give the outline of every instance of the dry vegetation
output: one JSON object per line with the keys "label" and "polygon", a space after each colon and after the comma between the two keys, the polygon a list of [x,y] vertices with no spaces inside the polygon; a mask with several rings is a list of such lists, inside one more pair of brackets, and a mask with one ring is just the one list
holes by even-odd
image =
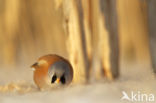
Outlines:
{"label": "dry vegetation", "polygon": [[[111,80],[118,77],[120,73],[120,64],[121,58],[129,62],[150,63],[149,47],[149,43],[148,36],[150,35],[151,38],[156,35],[154,30],[150,28],[150,33],[154,34],[149,34],[148,29],[148,9],[147,2],[144,0],[79,0],[72,0],[70,3],[69,0],[38,0],[34,1],[30,0],[0,0],[0,47],[1,45],[0,56],[1,67],[0,69],[7,68],[8,70],[13,69],[18,73],[19,69],[23,70],[33,63],[36,59],[42,55],[49,54],[58,54],[65,57],[69,59],[72,64],[74,68],[74,82],[81,83],[91,80],[93,81],[101,79],[105,77]],[[29,91],[30,85],[26,87],[20,84],[15,85],[13,84],[8,84],[10,85],[0,86],[0,92],[5,90],[11,91],[15,89],[19,92],[21,87],[22,88]],[[154,16],[150,11],[150,17]],[[156,55],[153,51],[151,55]],[[151,43],[153,48],[156,46]],[[155,59],[153,57],[153,62]],[[155,49],[151,50],[154,51]]]}

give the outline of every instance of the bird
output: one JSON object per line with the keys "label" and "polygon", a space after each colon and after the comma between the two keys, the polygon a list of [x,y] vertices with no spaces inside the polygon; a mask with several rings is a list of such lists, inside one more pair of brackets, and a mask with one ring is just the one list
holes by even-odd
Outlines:
{"label": "bird", "polygon": [[73,76],[73,70],[72,66],[68,60],[58,55],[54,54],[47,54],[49,55],[45,55],[41,57],[32,65],[31,64],[31,68],[35,71],[33,71],[33,79],[38,88],[41,89],[54,88],[62,86],[68,85],[72,82]]}

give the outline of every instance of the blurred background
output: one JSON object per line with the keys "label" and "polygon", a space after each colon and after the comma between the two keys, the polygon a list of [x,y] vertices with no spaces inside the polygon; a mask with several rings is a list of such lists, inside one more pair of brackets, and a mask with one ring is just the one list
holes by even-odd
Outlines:
{"label": "blurred background", "polygon": [[65,45],[66,36],[63,31],[62,20],[62,12],[61,10],[57,10],[55,9],[53,0],[45,0],[44,2],[41,0],[34,1],[28,0],[16,0],[12,1],[6,0],[0,0],[0,31],[0,41],[1,49],[0,53],[1,61],[1,66],[5,66],[3,67],[10,66],[18,66],[22,64],[23,65],[29,65],[35,61],[36,59],[42,55],[48,54],[50,53],[54,53],[66,56],[66,52]]}
{"label": "blurred background", "polygon": [[[56,4],[55,0],[44,0],[46,1],[38,0],[34,1],[28,0],[16,0],[12,1],[8,0],[0,0],[0,48],[1,46],[0,55],[0,65],[1,69],[8,67],[11,67],[10,69],[16,69],[12,67],[14,66],[16,67],[20,65],[26,66],[32,63],[39,57],[46,54],[52,53],[61,55],[68,58],[66,47],[66,42],[68,35],[65,34],[63,28],[63,13],[62,8],[56,8]],[[148,34],[147,11],[147,3],[143,0],[117,0],[118,23],[119,33],[119,37],[121,56],[122,57],[130,62],[134,61],[137,62],[149,62],[149,51]]]}
{"label": "blurred background", "polygon": [[[25,92],[34,91],[34,83],[33,86],[33,90],[31,89],[33,81],[32,77],[33,73],[30,67],[39,57],[48,54],[57,54],[71,60],[72,51],[70,53],[71,44],[76,44],[77,40],[69,40],[70,35],[66,32],[67,26],[64,24],[69,22],[66,18],[65,9],[71,9],[72,2],[81,1],[84,13],[84,27],[90,27],[90,29],[84,29],[91,31],[86,31],[86,33],[91,42],[86,41],[92,49],[91,51],[87,46],[88,59],[90,60],[95,52],[107,53],[107,50],[109,47],[106,49],[99,49],[97,50],[100,40],[105,42],[109,38],[105,38],[105,36],[99,36],[100,32],[96,29],[98,29],[107,34],[107,29],[99,26],[101,21],[100,3],[105,6],[104,1],[110,4],[109,0],[76,0],[71,2],[67,0],[0,0],[0,101],[6,103],[14,102],[16,103],[20,103],[24,101],[33,102],[37,101],[37,103],[48,101],[47,102],[53,101],[62,103],[61,99],[57,97],[64,97],[64,102],[68,102],[66,103],[77,101],[83,102],[90,101],[86,103],[96,102],[103,103],[104,100],[110,103],[121,103],[120,98],[122,95],[121,93],[123,90],[128,91],[134,90],[146,93],[155,93],[155,86],[156,80],[153,74],[151,64],[149,40],[150,40],[148,10],[148,0],[111,0],[116,6],[116,8],[112,10],[116,11],[117,17],[117,25],[119,48],[119,56],[120,72],[120,76],[117,81],[109,82],[107,81],[104,83],[100,81],[100,83],[95,80],[92,85],[79,85],[74,87],[68,88],[63,91],[43,92],[35,94],[30,95],[24,95],[21,99],[17,96],[7,95],[2,95],[1,92],[11,91],[11,92],[16,90]],[[74,25],[74,23],[77,18],[72,20]],[[75,8],[71,14],[75,15],[74,12]],[[72,47],[80,49],[78,48],[80,47],[74,46]],[[21,81],[17,83],[13,81]],[[81,24],[80,28],[83,26]],[[92,55],[89,53],[92,52]],[[72,99],[69,97],[72,96]],[[70,4],[68,7],[68,3]]]}

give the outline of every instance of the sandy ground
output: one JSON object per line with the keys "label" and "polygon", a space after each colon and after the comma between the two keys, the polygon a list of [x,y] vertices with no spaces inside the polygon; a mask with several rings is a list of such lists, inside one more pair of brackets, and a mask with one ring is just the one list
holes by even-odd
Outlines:
{"label": "sandy ground", "polygon": [[[119,79],[113,82],[110,82],[105,80],[99,81],[85,85],[72,85],[68,87],[64,88],[56,89],[58,90],[41,91],[37,90],[32,80],[32,71],[28,70],[24,72],[20,71],[17,73],[13,73],[13,71],[0,71],[0,84],[1,88],[9,85],[18,90],[20,91],[17,92],[16,90],[4,91],[0,90],[0,103],[64,103],[115,103],[136,103],[134,102],[130,102],[126,100],[121,100],[122,95],[122,91],[124,91],[128,94],[130,94],[132,90],[136,93],[141,92],[139,93],[153,94],[156,96],[156,79],[154,75],[150,66],[148,65],[143,64],[137,65],[132,64],[126,65],[126,62],[125,65],[121,65],[121,75]],[[24,92],[21,92],[19,89],[20,86]],[[146,102],[149,103],[156,103],[156,98],[154,102]],[[145,102],[135,102],[138,103],[147,103]],[[9,79],[4,79],[7,78]],[[9,83],[8,85],[6,84]]]}

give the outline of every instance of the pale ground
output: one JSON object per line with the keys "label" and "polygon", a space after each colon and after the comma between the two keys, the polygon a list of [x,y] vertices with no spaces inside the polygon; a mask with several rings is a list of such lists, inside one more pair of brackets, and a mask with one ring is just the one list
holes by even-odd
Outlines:
{"label": "pale ground", "polygon": [[[121,66],[121,75],[119,79],[113,82],[109,82],[104,80],[93,83],[86,85],[72,85],[72,86],[60,89],[48,91],[38,91],[33,83],[32,78],[32,71],[28,69],[27,70],[26,72],[22,72],[14,73],[11,71],[0,71],[0,83],[1,89],[5,87],[6,83],[10,83],[11,87],[18,90],[18,94],[16,90],[9,90],[12,92],[6,91],[0,91],[0,103],[131,103],[133,102],[123,101],[119,99],[122,97],[122,91],[129,93],[133,91],[137,93],[139,91],[142,93],[153,94],[156,96],[156,79],[152,73],[152,70],[150,66],[145,64],[135,65],[137,64],[127,65],[126,64]],[[18,88],[21,86],[23,90],[24,88],[24,92]],[[150,103],[156,103],[156,97],[155,98],[155,102],[147,102]],[[145,102],[135,102],[138,103],[147,103]],[[10,82],[15,82],[13,83]]]}

